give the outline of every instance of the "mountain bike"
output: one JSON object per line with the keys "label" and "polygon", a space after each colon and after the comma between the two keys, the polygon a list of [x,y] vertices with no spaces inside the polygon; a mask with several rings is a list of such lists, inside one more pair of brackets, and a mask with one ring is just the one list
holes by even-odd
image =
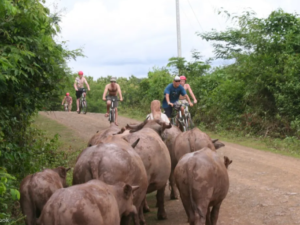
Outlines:
{"label": "mountain bike", "polygon": [[[172,114],[171,121],[172,124],[179,127],[183,132],[190,130],[194,128],[194,124],[192,120],[190,112],[188,110],[189,103],[183,103],[181,104],[174,104],[173,109],[175,109]],[[184,107],[184,115],[182,115],[181,108],[182,107]],[[175,110],[175,114],[174,116],[174,112]]]}
{"label": "mountain bike", "polygon": [[86,96],[85,92],[86,94],[86,89],[83,88],[82,90],[82,94],[79,100],[79,113],[78,111],[79,115],[81,112],[84,114],[88,113],[87,112],[87,105]]}
{"label": "mountain bike", "polygon": [[110,123],[116,122],[115,121],[115,117],[116,113],[115,108],[115,104],[117,101],[121,101],[116,98],[112,98],[110,99],[106,99],[106,101],[110,100],[111,102],[110,110],[109,115],[108,121],[110,121]]}

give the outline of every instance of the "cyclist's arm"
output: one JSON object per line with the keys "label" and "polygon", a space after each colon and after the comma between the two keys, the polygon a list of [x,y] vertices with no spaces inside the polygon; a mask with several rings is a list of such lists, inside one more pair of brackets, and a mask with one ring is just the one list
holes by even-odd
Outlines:
{"label": "cyclist's arm", "polygon": [[191,102],[189,96],[186,94],[186,99],[187,99],[190,104]]}
{"label": "cyclist's arm", "polygon": [[77,85],[75,80],[74,87],[77,92],[78,90]]}
{"label": "cyclist's arm", "polygon": [[171,86],[169,85],[165,88],[164,92],[167,104],[172,106],[173,108],[173,105],[170,101],[170,96],[169,98],[170,92],[170,90]]}
{"label": "cyclist's arm", "polygon": [[196,101],[197,103],[197,100],[189,84],[188,87],[189,88],[187,88],[195,103]]}
{"label": "cyclist's arm", "polygon": [[106,100],[106,96],[108,89],[108,85],[106,85],[105,88],[103,95],[103,100],[105,101]]}
{"label": "cyclist's arm", "polygon": [[63,105],[66,98],[66,95],[63,99],[62,104]]}
{"label": "cyclist's arm", "polygon": [[190,100],[189,96],[187,94],[183,97],[187,97],[186,98],[190,106],[193,106],[193,104]]}
{"label": "cyclist's arm", "polygon": [[84,77],[85,81],[85,85],[86,84],[89,91],[90,91],[90,87],[86,79]]}
{"label": "cyclist's arm", "polygon": [[119,85],[118,86],[118,91],[120,99],[121,102],[123,99],[121,89]]}
{"label": "cyclist's arm", "polygon": [[169,94],[166,93],[165,97],[168,104],[168,105],[171,104],[171,107],[173,105],[170,101]]}

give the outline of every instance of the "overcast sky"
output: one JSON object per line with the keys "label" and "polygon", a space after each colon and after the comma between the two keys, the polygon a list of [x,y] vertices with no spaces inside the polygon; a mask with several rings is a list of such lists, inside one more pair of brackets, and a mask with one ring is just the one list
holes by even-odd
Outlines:
{"label": "overcast sky", "polygon": [[[176,0],[47,0],[46,4],[52,11],[54,2],[59,9],[64,9],[61,26],[62,30],[60,40],[67,40],[69,49],[83,48],[86,58],[79,58],[75,61],[67,63],[74,72],[82,70],[85,75],[91,76],[95,79],[109,75],[120,77],[128,77],[132,75],[139,77],[146,77],[148,72],[155,66],[159,67],[167,65],[169,57],[177,57],[176,14]],[[217,10],[222,7],[230,12],[239,14],[247,8],[255,11],[259,17],[267,17],[274,10],[281,8],[289,13],[300,12],[300,0],[180,0],[180,12],[182,51],[182,56],[189,60],[191,56],[191,50],[195,49],[203,55],[205,59],[213,56],[213,50],[210,43],[203,40],[194,33],[199,32],[206,32],[212,29],[222,30],[231,25],[225,18],[217,15]],[[223,61],[217,60],[213,65],[222,65]]]}

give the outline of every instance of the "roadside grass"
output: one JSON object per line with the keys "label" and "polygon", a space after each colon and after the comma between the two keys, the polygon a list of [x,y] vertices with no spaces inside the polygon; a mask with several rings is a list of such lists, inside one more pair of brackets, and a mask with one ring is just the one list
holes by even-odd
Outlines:
{"label": "roadside grass", "polygon": [[123,116],[124,117],[135,119],[140,121],[144,121],[146,118],[147,114],[144,113],[140,111],[133,108],[134,109],[124,108],[120,108],[122,109],[118,111],[119,115]]}
{"label": "roadside grass", "polygon": [[33,124],[37,128],[45,132],[45,135],[50,138],[58,134],[59,138],[58,139],[58,151],[62,151],[66,154],[64,154],[66,165],[60,165],[68,168],[69,166],[72,170],[68,172],[67,178],[67,182],[70,186],[72,183],[72,171],[75,164],[77,157],[83,149],[87,148],[87,142],[76,134],[76,132],[60,124],[55,121],[48,118],[42,115],[37,115]]}
{"label": "roadside grass", "polygon": [[199,128],[213,138],[216,138],[223,141],[237,144],[257,149],[259,150],[272,152],[274,153],[297,158],[300,158],[300,141],[295,137],[287,137],[284,139],[266,137],[249,135],[243,135],[240,133],[235,132],[221,131],[217,133],[209,131],[206,129],[199,127]]}

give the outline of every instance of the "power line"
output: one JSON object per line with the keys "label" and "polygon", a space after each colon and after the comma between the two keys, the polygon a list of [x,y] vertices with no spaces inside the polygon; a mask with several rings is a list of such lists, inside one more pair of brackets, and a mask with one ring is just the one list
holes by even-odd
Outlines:
{"label": "power line", "polygon": [[193,25],[190,20],[186,14],[184,9],[182,10],[184,14],[192,29],[195,30],[194,26]]}
{"label": "power line", "polygon": [[202,31],[203,33],[204,31],[195,13],[192,6],[191,5],[190,1],[188,0],[188,2],[193,13]]}

